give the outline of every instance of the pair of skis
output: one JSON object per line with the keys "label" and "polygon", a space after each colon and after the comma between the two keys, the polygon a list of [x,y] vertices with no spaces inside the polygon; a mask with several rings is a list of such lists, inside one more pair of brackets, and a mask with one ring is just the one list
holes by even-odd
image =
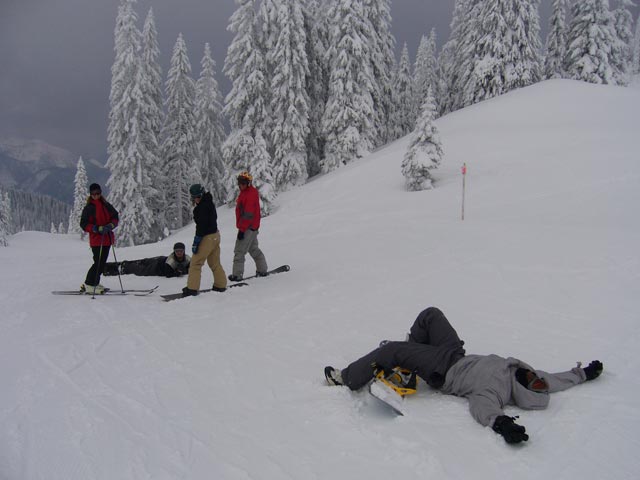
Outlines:
{"label": "pair of skis", "polygon": [[82,289],[74,290],[66,290],[52,291],[51,293],[55,295],[87,295],[104,296],[123,295],[127,295],[132,294],[136,296],[145,296],[149,295],[154,292],[160,287],[158,285],[154,287],[149,289],[128,289],[118,290],[106,288],[103,292],[93,294]]}
{"label": "pair of skis", "polygon": [[[279,273],[286,272],[290,270],[290,265],[283,265],[267,272],[266,271],[266,275],[255,275],[248,277],[244,277],[240,282],[231,284],[226,287],[231,288],[245,286],[250,285],[244,281],[256,278],[261,278],[264,276],[268,276]],[[182,293],[176,293],[174,294],[161,295],[164,301],[171,301],[179,299],[184,298]],[[205,293],[213,291],[213,289],[203,289],[198,291],[198,295],[199,294]]]}

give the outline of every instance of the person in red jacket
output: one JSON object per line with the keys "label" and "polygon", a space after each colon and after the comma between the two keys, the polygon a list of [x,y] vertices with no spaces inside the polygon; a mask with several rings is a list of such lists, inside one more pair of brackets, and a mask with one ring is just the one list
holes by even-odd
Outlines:
{"label": "person in red jacket", "polygon": [[238,232],[234,250],[232,273],[228,278],[232,281],[239,281],[243,279],[245,258],[248,252],[256,264],[256,276],[266,276],[268,268],[265,257],[258,244],[258,236],[260,224],[260,207],[259,192],[252,184],[253,178],[249,172],[243,171],[238,175],[237,179],[240,192],[236,204],[236,224]]}
{"label": "person in red jacket", "polygon": [[104,288],[100,283],[100,277],[104,270],[111,246],[114,242],[113,229],[117,226],[119,219],[118,211],[103,198],[100,185],[94,183],[90,185],[90,195],[81,215],[80,225],[83,230],[89,233],[89,241],[93,256],[93,264],[87,273],[84,283],[81,288],[87,293],[94,294],[100,294],[104,292]]}

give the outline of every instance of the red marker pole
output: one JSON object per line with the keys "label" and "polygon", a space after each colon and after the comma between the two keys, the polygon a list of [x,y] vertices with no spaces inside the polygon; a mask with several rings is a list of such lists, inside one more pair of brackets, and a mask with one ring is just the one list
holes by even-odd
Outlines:
{"label": "red marker pole", "polygon": [[461,219],[464,220],[464,214],[465,194],[465,190],[466,176],[467,170],[466,163],[464,163],[461,169],[462,177],[462,206]]}

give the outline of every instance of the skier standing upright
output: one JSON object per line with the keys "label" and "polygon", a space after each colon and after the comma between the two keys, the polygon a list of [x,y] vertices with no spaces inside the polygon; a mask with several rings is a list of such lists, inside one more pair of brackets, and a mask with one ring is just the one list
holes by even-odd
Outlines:
{"label": "skier standing upright", "polygon": [[243,280],[245,257],[248,252],[256,264],[256,276],[266,276],[268,269],[266,259],[258,244],[258,236],[261,218],[259,192],[252,184],[253,178],[249,172],[243,171],[238,175],[237,180],[240,192],[237,199],[235,212],[236,216],[236,224],[238,231],[234,251],[233,268],[228,280],[237,281]]}
{"label": "skier standing upright", "polygon": [[89,233],[89,241],[93,256],[93,263],[87,274],[82,288],[86,293],[99,294],[104,293],[104,287],[99,283],[109,254],[110,248],[114,243],[114,236],[112,230],[118,225],[119,217],[117,210],[103,198],[100,184],[92,183],[89,189],[90,194],[81,214],[80,225],[81,229]]}

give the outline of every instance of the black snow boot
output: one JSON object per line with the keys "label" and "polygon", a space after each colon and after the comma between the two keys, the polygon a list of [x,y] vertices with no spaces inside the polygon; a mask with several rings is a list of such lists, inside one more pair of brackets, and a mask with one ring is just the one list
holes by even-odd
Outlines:
{"label": "black snow boot", "polygon": [[195,296],[197,296],[199,291],[190,289],[188,287],[184,287],[182,290],[182,297]]}
{"label": "black snow boot", "polygon": [[331,386],[340,386],[344,385],[341,373],[341,370],[336,369],[330,366],[326,366],[324,370],[325,376],[327,383]]}

